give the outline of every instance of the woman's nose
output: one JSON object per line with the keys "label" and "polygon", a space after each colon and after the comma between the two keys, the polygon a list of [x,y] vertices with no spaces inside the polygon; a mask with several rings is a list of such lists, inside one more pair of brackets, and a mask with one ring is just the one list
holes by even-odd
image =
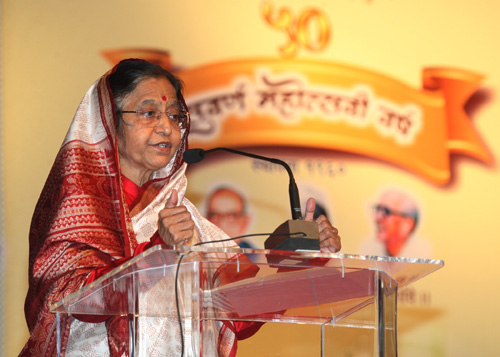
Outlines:
{"label": "woman's nose", "polygon": [[156,126],[155,127],[155,131],[159,134],[169,135],[172,131],[172,125],[173,125],[168,117],[165,113],[162,113],[161,117],[159,118]]}

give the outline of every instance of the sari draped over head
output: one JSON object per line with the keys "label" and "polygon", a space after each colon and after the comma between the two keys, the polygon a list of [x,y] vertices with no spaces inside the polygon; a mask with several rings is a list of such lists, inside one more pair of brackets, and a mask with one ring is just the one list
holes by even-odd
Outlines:
{"label": "sari draped over head", "polygon": [[[195,234],[192,243],[228,238],[221,230],[203,218],[193,205],[184,196],[187,184],[182,156],[186,148],[189,129],[182,129],[181,144],[168,165],[154,174],[136,205],[130,211],[124,196],[116,139],[116,116],[114,102],[108,79],[112,69],[92,85],[82,100],[51,170],[35,209],[31,224],[29,238],[29,288],[25,304],[25,311],[30,337],[20,356],[56,356],[57,336],[56,315],[50,312],[50,303],[57,302],[84,286],[89,276],[98,269],[110,266],[119,259],[131,258],[139,243],[148,242],[158,229],[158,212],[163,208],[173,189],[178,189],[179,203],[187,207],[195,223]],[[78,327],[82,331],[105,327],[107,331],[107,354],[115,356],[126,355],[121,339],[127,337],[128,332],[123,333],[124,324],[117,318],[110,318],[104,323],[87,324],[67,315],[61,319],[61,354],[72,355],[67,349],[71,329]],[[235,336],[234,325],[214,321],[213,333],[221,343],[214,354],[228,356],[234,353]],[[177,324],[166,325],[161,332],[171,336],[174,351],[180,350]],[[213,243],[220,246],[235,246],[231,243]],[[81,336],[87,340],[88,331]]]}

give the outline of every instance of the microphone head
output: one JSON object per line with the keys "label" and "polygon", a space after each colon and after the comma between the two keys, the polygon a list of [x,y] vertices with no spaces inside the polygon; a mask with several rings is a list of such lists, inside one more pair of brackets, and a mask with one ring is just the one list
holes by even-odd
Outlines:
{"label": "microphone head", "polygon": [[183,158],[186,163],[190,164],[199,162],[203,160],[205,156],[205,150],[198,148],[194,148],[196,149],[186,149],[183,155]]}

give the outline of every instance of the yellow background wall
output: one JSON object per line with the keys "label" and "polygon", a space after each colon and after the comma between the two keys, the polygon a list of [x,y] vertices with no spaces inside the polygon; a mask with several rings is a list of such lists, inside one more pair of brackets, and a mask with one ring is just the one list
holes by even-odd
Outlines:
{"label": "yellow background wall", "polygon": [[[333,31],[329,45],[321,52],[312,52],[302,48],[297,54],[298,58],[340,62],[379,72],[419,88],[421,69],[428,66],[457,67],[484,74],[482,85],[487,94],[483,103],[474,113],[473,122],[495,159],[491,166],[469,158],[454,156],[452,182],[444,187],[437,187],[399,168],[370,159],[340,153],[336,160],[349,161],[349,175],[335,181],[335,185],[350,189],[336,192],[327,178],[316,178],[336,196],[335,214],[343,239],[343,253],[355,252],[361,240],[373,232],[363,202],[375,195],[376,188],[392,183],[412,188],[423,202],[426,214],[418,233],[434,243],[434,257],[446,261],[446,267],[416,285],[422,291],[432,291],[432,306],[426,317],[412,315],[412,308],[402,309],[401,342],[408,355],[418,355],[418,344],[431,344],[434,349],[425,353],[434,356],[490,356],[499,354],[497,322],[500,318],[500,310],[497,303],[500,263],[497,258],[500,247],[499,205],[500,199],[500,176],[496,162],[500,152],[500,107],[496,92],[500,82],[500,66],[498,3],[492,0],[482,1],[463,0],[451,1],[370,0],[293,1],[275,0],[269,2],[278,8],[287,6],[294,14],[312,6],[327,14]],[[15,356],[28,337],[22,308],[27,287],[28,233],[31,216],[37,199],[75,110],[87,88],[111,66],[100,51],[126,47],[144,47],[170,51],[173,63],[186,69],[227,59],[279,56],[279,47],[288,41],[283,33],[269,27],[261,17],[261,1],[219,1],[110,0],[2,0],[1,18],[3,91],[2,95],[3,207],[4,296],[3,351],[6,356]],[[254,195],[270,195],[261,188],[255,187]],[[191,184],[201,180],[194,171]]]}

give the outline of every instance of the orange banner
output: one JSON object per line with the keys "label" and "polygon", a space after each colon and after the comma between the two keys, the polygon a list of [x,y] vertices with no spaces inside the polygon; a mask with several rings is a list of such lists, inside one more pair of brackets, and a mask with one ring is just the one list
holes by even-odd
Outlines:
{"label": "orange banner", "polygon": [[386,76],[358,68],[326,62],[276,59],[257,59],[216,63],[178,72],[186,87],[185,96],[192,116],[191,147],[209,148],[218,146],[233,147],[272,146],[306,147],[346,151],[381,159],[396,164],[439,184],[446,184],[450,178],[449,159],[450,151],[465,154],[486,162],[492,158],[463,110],[464,103],[477,88],[482,77],[465,71],[448,69],[424,69],[423,90],[417,90]]}

